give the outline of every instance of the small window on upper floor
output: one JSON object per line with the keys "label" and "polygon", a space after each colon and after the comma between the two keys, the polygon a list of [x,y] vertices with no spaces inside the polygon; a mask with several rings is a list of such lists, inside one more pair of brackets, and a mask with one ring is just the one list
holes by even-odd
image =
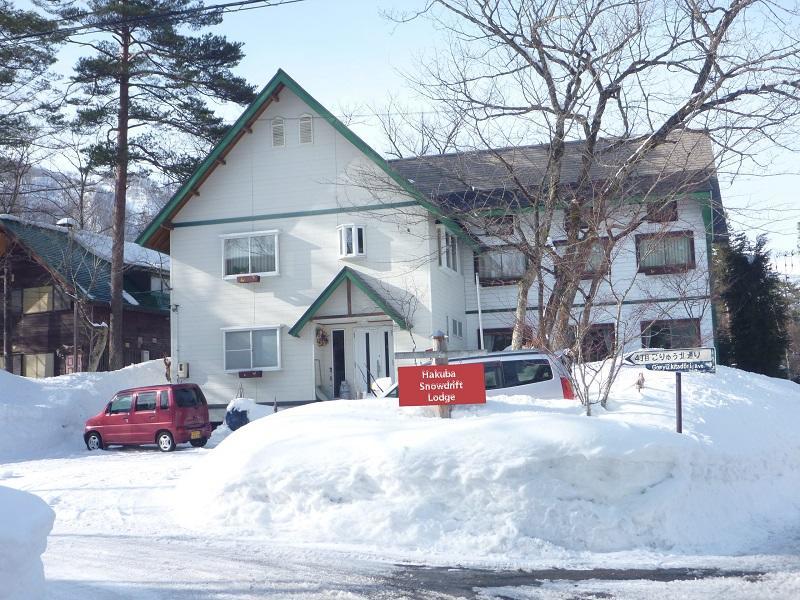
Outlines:
{"label": "small window on upper floor", "polygon": [[299,143],[302,145],[313,143],[313,120],[312,115],[301,115],[299,119]]}
{"label": "small window on upper floor", "polygon": [[339,258],[364,256],[366,254],[365,241],[365,226],[349,224],[345,224],[337,227],[339,243]]}
{"label": "small window on upper floor", "polygon": [[646,220],[649,222],[653,222],[660,223],[678,221],[678,211],[677,200],[672,200],[666,201],[660,200],[662,201],[651,202],[646,205]]}
{"label": "small window on upper floor", "polygon": [[50,286],[26,288],[22,291],[23,314],[28,314],[52,311],[53,307],[53,288]]}
{"label": "small window on upper floor", "polygon": [[273,147],[281,147],[285,146],[285,120],[281,117],[272,118],[272,143]]}
{"label": "small window on upper floor", "polygon": [[455,272],[459,272],[458,247],[458,241],[455,235],[449,231],[443,226],[439,225],[437,228],[438,264]]}

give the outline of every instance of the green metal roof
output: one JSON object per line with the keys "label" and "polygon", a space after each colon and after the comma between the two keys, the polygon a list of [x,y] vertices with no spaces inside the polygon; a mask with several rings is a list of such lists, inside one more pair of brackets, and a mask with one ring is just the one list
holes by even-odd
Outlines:
{"label": "green metal roof", "polygon": [[456,223],[444,215],[441,210],[428,200],[404,177],[391,168],[387,161],[308,93],[280,68],[269,82],[230,128],[222,140],[216,145],[191,176],[172,197],[135,241],[143,246],[154,247],[149,244],[160,227],[169,221],[183,204],[188,194],[192,193],[235,144],[242,132],[247,130],[269,101],[284,87],[288,88],[315,112],[387,174],[401,189],[438,219],[445,226],[467,242],[472,247],[477,248],[476,242]]}
{"label": "green metal roof", "polygon": [[[111,298],[111,264],[70,237],[66,230],[32,222],[5,215],[0,215],[0,230],[6,231],[13,239],[27,250],[33,259],[41,264],[67,287],[76,291],[91,301],[109,303]],[[166,310],[165,306],[161,305],[155,300],[151,301],[148,297],[137,289],[133,282],[123,275],[123,289],[138,301],[138,305],[124,298],[124,304]]]}
{"label": "green metal roof", "polygon": [[368,283],[361,274],[347,266],[342,269],[305,312],[290,330],[289,334],[295,337],[299,337],[302,330],[340,285],[348,280],[366,295],[388,316],[403,329],[408,330],[410,326],[400,313]]}

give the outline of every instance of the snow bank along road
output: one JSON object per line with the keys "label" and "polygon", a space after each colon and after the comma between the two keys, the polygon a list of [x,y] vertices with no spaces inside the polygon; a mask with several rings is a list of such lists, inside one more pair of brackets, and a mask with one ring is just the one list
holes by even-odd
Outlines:
{"label": "snow bank along road", "polygon": [[[786,555],[726,558],[656,556],[643,554],[577,556],[559,565],[573,570],[528,571],[461,570],[393,565],[402,557],[395,555],[376,556],[349,549],[275,544],[264,538],[204,534],[177,527],[171,517],[173,484],[210,451],[205,449],[181,449],[168,455],[151,448],[77,453],[58,458],[13,462],[0,466],[0,485],[25,489],[45,499],[58,515],[44,557],[48,599],[69,600],[147,599],[356,598],[591,598],[602,592],[606,598],[718,598],[723,599],[800,598],[800,560]],[[664,567],[657,571],[632,571],[624,568],[644,564]],[[703,567],[721,567],[723,572],[703,571]],[[594,566],[615,567],[585,572]],[[552,566],[552,560],[537,566]]]}
{"label": "snow bank along road", "polygon": [[[252,423],[215,445],[163,454],[152,448],[87,452],[81,442],[83,419],[99,411],[115,390],[163,377],[163,368],[155,362],[111,373],[74,375],[35,381],[0,372],[0,485],[34,493],[54,509],[56,520],[43,557],[47,599],[272,598],[661,598],[800,599],[800,441],[797,431],[800,385],[723,368],[716,374],[685,377],[684,435],[674,434],[674,394],[671,377],[648,373],[644,391],[635,391],[636,369],[627,369],[615,384],[609,408],[588,420],[575,402],[514,397],[494,398],[486,405],[459,409],[452,420],[431,419],[387,401],[329,402],[288,410]],[[20,598],[19,593],[0,576],[0,600]],[[12,526],[7,513],[0,510],[0,530]],[[35,590],[26,590],[25,600],[37,598]]]}

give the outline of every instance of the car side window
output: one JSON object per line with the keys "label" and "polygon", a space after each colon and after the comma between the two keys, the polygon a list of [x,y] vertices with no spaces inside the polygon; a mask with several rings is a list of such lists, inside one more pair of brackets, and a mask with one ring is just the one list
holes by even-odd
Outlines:
{"label": "car side window", "polygon": [[496,389],[502,387],[503,383],[500,363],[484,363],[484,377],[486,390]]}
{"label": "car side window", "polygon": [[541,382],[553,379],[552,369],[546,360],[528,360],[518,360],[506,361],[502,363],[505,387],[511,387]]}
{"label": "car side window", "polygon": [[113,414],[125,413],[130,411],[133,397],[132,395],[122,395],[120,396],[116,396],[112,401],[108,413]]}
{"label": "car side window", "polygon": [[135,411],[150,411],[155,410],[157,393],[156,391],[149,391],[147,392],[140,392],[137,397]]}
{"label": "car side window", "polygon": [[162,390],[160,393],[160,403],[159,405],[160,409],[168,409],[169,403],[169,394],[168,390]]}

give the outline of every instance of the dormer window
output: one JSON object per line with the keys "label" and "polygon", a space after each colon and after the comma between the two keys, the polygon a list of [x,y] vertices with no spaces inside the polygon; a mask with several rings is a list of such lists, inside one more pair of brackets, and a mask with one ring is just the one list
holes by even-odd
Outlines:
{"label": "dormer window", "polygon": [[273,147],[281,147],[285,146],[285,123],[284,119],[280,117],[277,117],[272,120],[272,143]]}
{"label": "dormer window", "polygon": [[364,226],[349,224],[341,225],[337,228],[339,241],[339,257],[343,258],[364,256],[366,252],[365,245],[365,235]]}
{"label": "dormer window", "polygon": [[305,114],[307,115],[301,115],[299,119],[299,141],[300,145],[313,144],[313,119],[311,115]]}

